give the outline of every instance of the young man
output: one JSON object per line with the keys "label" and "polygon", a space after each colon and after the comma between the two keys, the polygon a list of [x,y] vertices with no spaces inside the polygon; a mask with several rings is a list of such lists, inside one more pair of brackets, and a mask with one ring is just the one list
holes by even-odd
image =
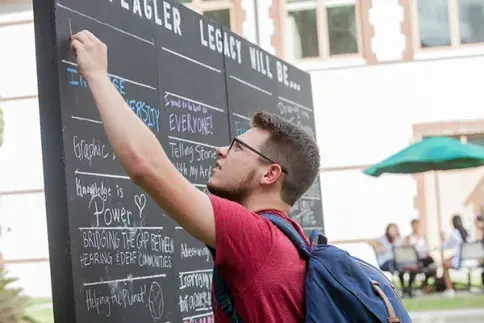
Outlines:
{"label": "young man", "polygon": [[[319,172],[320,159],[317,145],[307,133],[274,115],[263,113],[254,116],[252,129],[234,140],[231,145],[217,150],[218,159],[208,184],[211,196],[201,192],[179,173],[170,161],[153,133],[132,112],[107,76],[107,47],[89,31],[82,31],[72,36],[72,46],[76,54],[80,72],[87,81],[100,114],[109,142],[131,179],[144,190],[178,223],[188,232],[205,244],[215,249],[215,260],[234,297],[236,311],[245,322],[303,322],[305,313],[304,298],[304,283],[306,263],[288,238],[258,212],[270,212],[284,218],[303,235],[301,228],[287,216],[291,207],[313,183]],[[214,312],[215,322],[229,322],[227,318],[218,305]]]}

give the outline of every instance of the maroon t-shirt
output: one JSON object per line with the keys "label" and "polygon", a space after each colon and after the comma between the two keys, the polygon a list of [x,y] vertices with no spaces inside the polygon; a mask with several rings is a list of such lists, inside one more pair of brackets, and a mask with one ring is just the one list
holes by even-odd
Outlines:
{"label": "maroon t-shirt", "polygon": [[[279,229],[263,216],[254,213],[237,203],[209,194],[214,211],[216,230],[216,254],[214,260],[227,283],[234,298],[235,308],[240,317],[246,322],[281,323],[303,322],[305,314],[304,291],[304,286],[306,267],[306,261],[301,257],[293,243]],[[214,319],[216,323],[230,322],[219,306],[214,311]],[[304,236],[301,227],[284,214],[273,210],[266,211],[281,216],[294,226],[299,233]]]}

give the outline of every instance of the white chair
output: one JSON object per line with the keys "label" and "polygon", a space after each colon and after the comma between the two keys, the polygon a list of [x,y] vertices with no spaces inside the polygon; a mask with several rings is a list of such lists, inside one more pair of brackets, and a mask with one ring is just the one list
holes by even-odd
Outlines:
{"label": "white chair", "polygon": [[394,255],[396,269],[399,271],[404,271],[406,267],[412,266],[419,267],[419,261],[418,254],[416,250],[413,246],[401,246],[397,247],[394,247],[393,251]]}
{"label": "white chair", "polygon": [[460,252],[459,269],[467,269],[468,281],[467,287],[470,292],[471,288],[471,273],[476,269],[482,266],[482,261],[484,261],[484,241],[476,241],[470,242],[462,243],[460,247]]}

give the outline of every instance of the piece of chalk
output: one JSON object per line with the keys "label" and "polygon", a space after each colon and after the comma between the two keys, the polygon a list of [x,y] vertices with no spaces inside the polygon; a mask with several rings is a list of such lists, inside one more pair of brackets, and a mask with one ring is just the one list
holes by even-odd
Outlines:
{"label": "piece of chalk", "polygon": [[70,35],[72,39],[72,29],[71,20],[69,16],[69,21]]}

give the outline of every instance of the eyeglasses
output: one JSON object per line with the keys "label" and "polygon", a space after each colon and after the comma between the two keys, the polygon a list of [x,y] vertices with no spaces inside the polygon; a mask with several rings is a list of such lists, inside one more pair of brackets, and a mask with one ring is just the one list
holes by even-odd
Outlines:
{"label": "eyeglasses", "polygon": [[259,156],[273,164],[277,164],[280,166],[283,173],[288,174],[288,173],[287,169],[278,163],[267,157],[260,152],[253,148],[248,145],[237,138],[234,138],[231,143],[229,148],[228,151],[230,151],[234,144],[236,142],[241,145],[255,153]]}

